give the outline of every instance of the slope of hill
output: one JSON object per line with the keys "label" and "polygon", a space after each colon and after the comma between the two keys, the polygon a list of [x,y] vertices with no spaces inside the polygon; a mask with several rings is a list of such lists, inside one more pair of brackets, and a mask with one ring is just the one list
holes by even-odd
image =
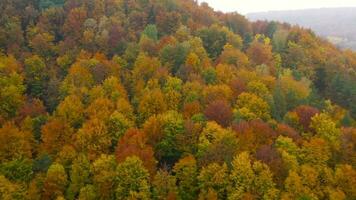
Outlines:
{"label": "slope of hill", "polygon": [[216,12],[206,4],[199,5],[196,0],[0,0],[0,200],[7,200],[177,200],[314,199],[355,200],[356,160],[356,53],[349,50],[341,50],[307,29],[273,22],[250,22],[240,14]]}
{"label": "slope of hill", "polygon": [[349,48],[356,49],[356,8],[322,8],[320,9],[292,10],[288,11],[273,11],[267,12],[251,13],[247,14],[248,18],[255,21],[258,20],[272,20],[290,23],[293,24],[297,24],[306,28],[310,28],[318,34],[326,38],[335,44],[343,48]]}

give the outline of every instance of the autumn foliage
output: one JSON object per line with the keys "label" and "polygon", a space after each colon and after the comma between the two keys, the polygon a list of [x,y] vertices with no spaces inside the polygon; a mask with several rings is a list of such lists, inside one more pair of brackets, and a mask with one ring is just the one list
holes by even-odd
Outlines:
{"label": "autumn foliage", "polygon": [[68,200],[121,199],[163,200],[272,199],[325,199],[350,200],[356,198],[355,144],[356,140],[356,53],[350,50],[341,50],[317,36],[310,30],[291,25],[265,21],[250,22],[241,14],[216,12],[208,4],[191,0],[0,0],[0,199]]}

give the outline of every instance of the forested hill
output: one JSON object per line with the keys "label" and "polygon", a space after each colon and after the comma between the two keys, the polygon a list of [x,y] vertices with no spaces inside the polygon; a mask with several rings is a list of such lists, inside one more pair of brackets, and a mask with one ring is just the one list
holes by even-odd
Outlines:
{"label": "forested hill", "polygon": [[351,200],[356,198],[355,144],[356,132],[356,53],[349,50],[340,50],[327,41],[316,36],[312,31],[290,25],[264,21],[250,22],[243,16],[236,13],[216,12],[206,4],[199,5],[194,0],[0,0],[0,199],[50,200],[139,199],[143,200],[250,199],[323,199]]}
{"label": "forested hill", "polygon": [[350,8],[331,8],[311,9],[301,10],[279,11],[262,12],[258,13],[253,13],[247,14],[248,18],[255,21],[258,20],[265,20],[287,22],[287,23],[296,24],[308,28],[310,28],[318,34],[326,38],[338,46],[342,48],[350,48],[356,50],[356,8],[348,7]]}

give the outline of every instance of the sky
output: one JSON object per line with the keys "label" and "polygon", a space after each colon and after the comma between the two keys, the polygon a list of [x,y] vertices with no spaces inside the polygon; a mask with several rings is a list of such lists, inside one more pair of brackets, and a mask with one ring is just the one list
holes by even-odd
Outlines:
{"label": "sky", "polygon": [[290,10],[301,9],[314,8],[337,7],[356,7],[356,0],[199,0],[199,2],[206,2],[212,7],[216,10],[227,12],[237,11],[242,14],[248,14],[246,13],[256,12],[276,10]]}

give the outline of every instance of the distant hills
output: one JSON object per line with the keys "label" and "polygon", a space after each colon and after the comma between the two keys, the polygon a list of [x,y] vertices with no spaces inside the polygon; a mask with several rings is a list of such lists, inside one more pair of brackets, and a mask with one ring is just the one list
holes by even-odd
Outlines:
{"label": "distant hills", "polygon": [[260,20],[279,21],[288,23],[295,24],[311,29],[321,36],[326,38],[333,43],[338,46],[342,48],[350,48],[356,51],[356,6],[351,8],[327,8],[313,9],[299,10],[277,11],[262,12],[254,13],[250,13],[246,15],[249,19],[253,21]]}

